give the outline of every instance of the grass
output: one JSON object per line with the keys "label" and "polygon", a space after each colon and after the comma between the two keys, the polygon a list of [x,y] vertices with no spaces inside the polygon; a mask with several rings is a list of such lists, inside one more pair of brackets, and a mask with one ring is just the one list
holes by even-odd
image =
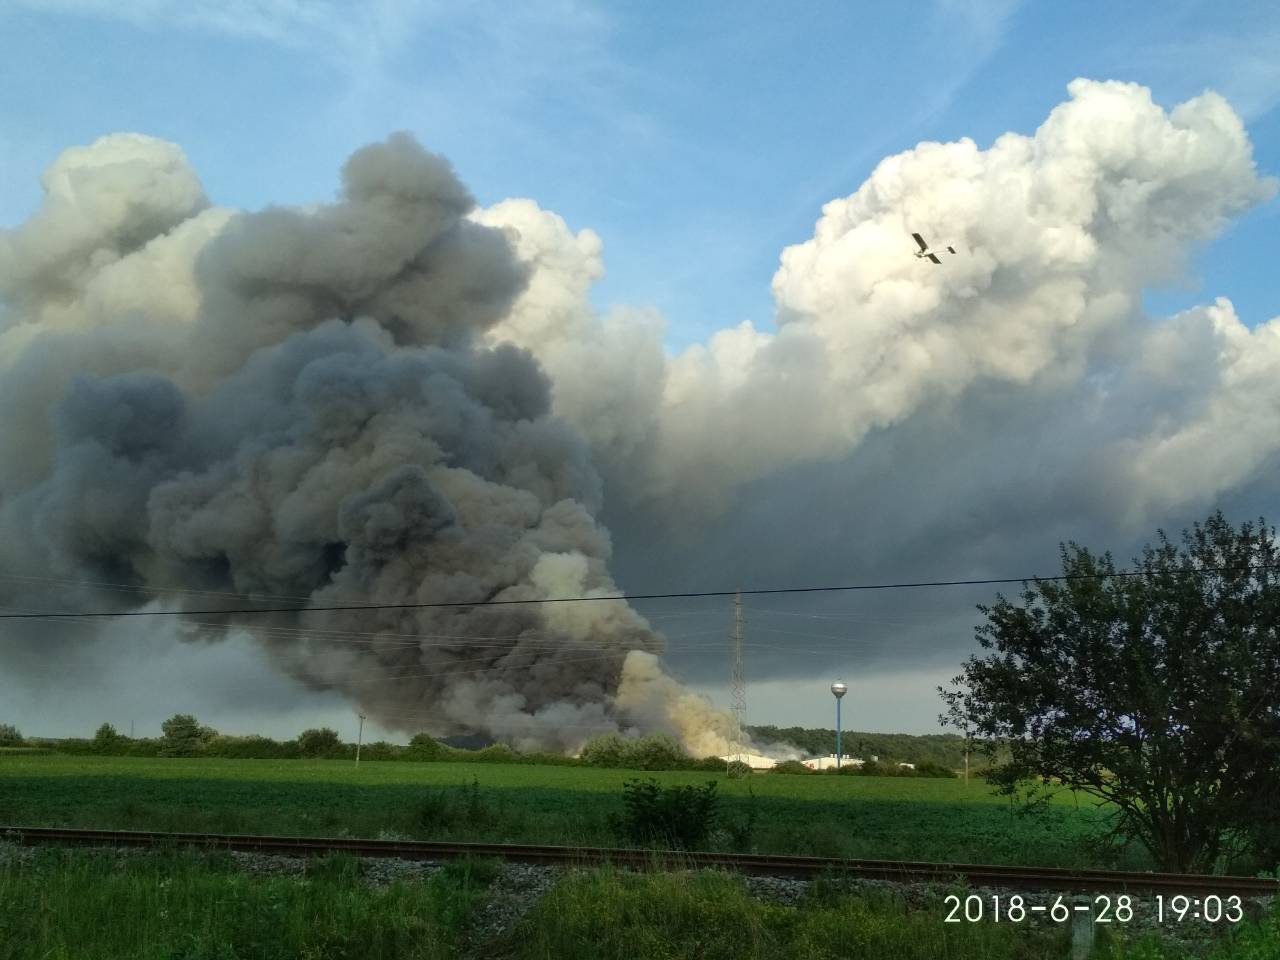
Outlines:
{"label": "grass", "polygon": [[1060,930],[1042,931],[991,924],[942,924],[942,909],[911,911],[891,897],[815,896],[795,907],[762,903],[752,898],[739,879],[714,873],[636,875],[596,871],[560,883],[525,919],[507,943],[492,955],[517,960],[629,960],[638,956],[658,960],[760,960],[834,960],[853,957],[892,957],[896,960],[932,960],[943,957],[970,960],[1058,960],[1069,952],[1069,935]]}
{"label": "grass", "polygon": [[[163,852],[125,855],[77,850],[42,850],[24,864],[0,850],[0,960],[431,960],[460,957],[500,960],[720,960],[831,960],[856,957],[891,957],[895,960],[1058,960],[1069,955],[1069,931],[1064,927],[982,923],[943,924],[943,897],[909,906],[897,894],[856,892],[839,881],[816,881],[795,907],[765,903],[750,896],[742,879],[712,871],[641,874],[602,869],[567,874],[515,927],[489,941],[481,940],[487,890],[498,870],[492,862],[453,863],[430,876],[374,888],[364,882],[361,861],[340,855],[312,862],[303,877],[241,873],[226,854]],[[1280,952],[1280,911],[1258,925],[1247,925],[1209,954],[1208,960],[1274,960]],[[1099,939],[1091,960],[1191,960],[1183,950],[1149,937],[1132,941]]]}
{"label": "grass", "polygon": [[[566,879],[550,892],[503,943],[493,945],[485,955],[509,960],[625,960],[638,956],[658,960],[841,960],[858,957],[904,960],[1061,960],[1072,953],[1068,926],[984,922],[943,924],[946,909],[940,893],[933,902],[909,906],[895,894],[855,893],[837,883],[815,883],[795,907],[764,903],[751,897],[738,878],[708,872],[640,875],[599,870]],[[1260,925],[1246,924],[1209,950],[1202,960],[1275,960],[1280,954],[1280,911],[1276,911]],[[1132,937],[1123,931],[1113,938],[1099,930],[1091,960],[1190,960],[1202,957],[1148,933]]]}
{"label": "grass", "polygon": [[483,883],[465,871],[443,871],[425,882],[402,882],[371,890],[361,878],[358,860],[332,857],[316,864],[304,879],[254,875],[235,870],[228,859],[205,855],[167,853],[124,857],[57,850],[40,852],[29,864],[0,863],[0,960],[118,960],[278,960],[322,957],[330,960],[432,960],[459,956],[471,917],[484,895]]}
{"label": "grass", "polygon": [[[1082,801],[1078,807],[1067,797],[1052,805],[1042,821],[1017,816],[981,782],[897,778],[759,775],[733,780],[715,774],[691,772],[641,773],[623,770],[506,764],[362,762],[359,768],[341,761],[109,758],[71,757],[56,754],[0,756],[0,824],[292,835],[402,836],[411,838],[595,845],[618,844],[608,818],[622,809],[622,785],[628,779],[651,776],[663,784],[718,782],[724,816],[732,823],[744,822],[750,805],[756,810],[756,827],[749,848],[764,853],[1027,864],[1095,865],[1077,841],[1096,827],[1097,809]],[[719,832],[711,846],[729,849],[727,831]],[[1147,866],[1137,853],[1120,866]]]}

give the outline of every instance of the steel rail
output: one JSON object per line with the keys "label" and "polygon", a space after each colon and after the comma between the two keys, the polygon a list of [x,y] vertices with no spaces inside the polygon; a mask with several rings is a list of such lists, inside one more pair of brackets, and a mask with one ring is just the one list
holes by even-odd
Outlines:
{"label": "steel rail", "polygon": [[24,845],[58,845],[112,847],[183,847],[290,856],[310,856],[342,852],[364,857],[416,860],[443,860],[470,857],[489,857],[527,864],[582,867],[608,864],[642,870],[716,868],[748,874],[811,879],[824,875],[902,882],[949,884],[960,881],[976,886],[1029,890],[1112,891],[1221,896],[1270,897],[1280,895],[1280,879],[1236,876],[1179,874],[1040,867],[760,855],[611,848],[328,838],[182,833],[12,826],[0,826],[0,841]]}

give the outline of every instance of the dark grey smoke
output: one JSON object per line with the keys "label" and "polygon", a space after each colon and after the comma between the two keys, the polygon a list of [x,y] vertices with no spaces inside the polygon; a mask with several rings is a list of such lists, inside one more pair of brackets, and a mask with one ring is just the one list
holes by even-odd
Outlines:
{"label": "dark grey smoke", "polygon": [[[513,346],[483,346],[477,336],[505,315],[527,278],[504,231],[465,219],[474,204],[445,161],[399,135],[357,152],[346,165],[340,201],[317,209],[237,214],[210,211],[176,148],[142,137],[113,137],[63,157],[51,172],[46,207],[0,245],[0,294],[5,302],[1,386],[6,431],[25,442],[5,446],[0,497],[0,593],[10,608],[130,609],[151,601],[188,610],[292,597],[305,606],[525,599],[614,593],[608,535],[596,521],[602,487],[583,440],[550,412],[550,383],[530,354]],[[684,732],[689,726],[664,705],[673,686],[644,655],[661,649],[660,638],[623,602],[599,602],[568,608],[512,606],[188,618],[186,635],[217,636],[229,629],[249,629],[283,668],[318,689],[336,689],[387,727],[448,733],[483,732],[523,746],[573,747],[592,734],[635,726]],[[9,664],[46,663],[80,628],[4,627]],[[193,291],[187,316],[157,298],[121,293],[116,284],[184,284]],[[185,242],[198,220],[206,243]],[[709,711],[694,734],[721,722]]]}

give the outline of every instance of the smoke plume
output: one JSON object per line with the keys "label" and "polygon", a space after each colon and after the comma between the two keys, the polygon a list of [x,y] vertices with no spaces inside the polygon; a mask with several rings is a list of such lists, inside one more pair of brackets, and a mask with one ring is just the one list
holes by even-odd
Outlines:
{"label": "smoke plume", "polygon": [[[297,614],[191,616],[183,630],[209,636],[237,626],[251,631],[283,668],[317,688],[337,689],[386,727],[442,733],[482,731],[520,747],[574,748],[595,733],[633,729],[673,731],[700,752],[722,750],[725,718],[662,674],[654,658],[662,639],[623,601],[322,612],[306,608],[358,604],[469,603],[615,595],[608,534],[596,521],[603,491],[585,442],[550,410],[550,382],[531,355],[512,345],[484,345],[480,335],[504,317],[529,279],[505,232],[467,218],[474,202],[446,163],[401,134],[357,152],[345,166],[339,202],[309,210],[272,209],[252,214],[210,209],[197,180],[174,145],[128,134],[66,152],[45,176],[46,203],[28,223],[0,238],[0,293],[5,301],[0,389],[6,421],[0,460],[0,563],[8,605],[130,609],[180,584],[185,609],[298,598]],[[29,640],[49,641],[47,628],[33,627]]]}

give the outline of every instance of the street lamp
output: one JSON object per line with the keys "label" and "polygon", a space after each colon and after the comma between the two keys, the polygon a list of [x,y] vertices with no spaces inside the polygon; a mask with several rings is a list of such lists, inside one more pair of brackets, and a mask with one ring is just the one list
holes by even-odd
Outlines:
{"label": "street lamp", "polygon": [[840,769],[842,760],[841,749],[841,702],[848,689],[847,685],[842,681],[838,680],[831,685],[831,691],[836,699],[836,751],[837,769]]}

